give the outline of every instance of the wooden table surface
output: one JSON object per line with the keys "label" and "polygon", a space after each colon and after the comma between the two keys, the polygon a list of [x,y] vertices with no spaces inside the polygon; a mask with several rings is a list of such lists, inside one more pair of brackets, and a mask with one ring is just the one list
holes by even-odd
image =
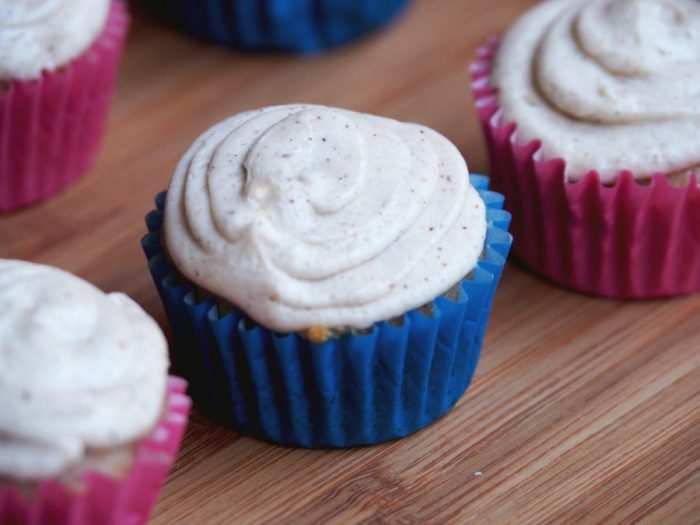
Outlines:
{"label": "wooden table surface", "polygon": [[[700,295],[668,301],[625,303],[588,298],[550,286],[511,262],[500,286],[476,379],[457,407],[433,426],[400,441],[367,448],[332,451],[297,450],[273,446],[244,437],[194,414],[182,450],[153,515],[153,523],[525,523],[529,522],[700,523]],[[182,37],[136,14],[106,138],[95,167],[81,182],[49,201],[22,212],[0,218],[0,257],[22,258],[56,265],[81,275],[106,290],[123,290],[132,296],[169,331],[138,242],[144,231],[143,216],[151,207],[152,197],[166,186],[175,163],[201,131],[232,113],[264,105],[302,101],[333,105],[419,122],[439,130],[459,146],[474,173],[486,171],[485,149],[471,105],[466,68],[480,42],[505,28],[533,0],[418,0],[392,29],[342,49],[314,58],[229,53]]]}

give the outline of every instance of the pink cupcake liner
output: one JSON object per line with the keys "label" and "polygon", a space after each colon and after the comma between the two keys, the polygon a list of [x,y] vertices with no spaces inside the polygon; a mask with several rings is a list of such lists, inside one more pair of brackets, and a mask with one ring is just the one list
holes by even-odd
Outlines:
{"label": "pink cupcake liner", "polygon": [[514,249],[515,256],[537,273],[560,285],[584,293],[618,299],[644,299],[673,296],[700,291],[700,186],[695,175],[684,188],[673,187],[663,174],[656,174],[648,184],[637,183],[630,171],[623,171],[614,185],[606,186],[601,183],[597,172],[592,171],[576,182],[565,181],[565,159],[544,159],[539,140],[523,144],[518,142],[515,123],[504,122],[490,74],[499,39],[492,39],[477,52],[477,58],[470,68],[476,109],[485,134],[490,158],[493,187],[506,196],[506,208],[513,214],[512,231],[515,238]]}
{"label": "pink cupcake liner", "polygon": [[76,491],[55,480],[42,482],[33,498],[29,499],[24,496],[12,485],[0,486],[0,523],[4,525],[137,525],[145,523],[157,499],[161,487],[173,463],[184,432],[191,403],[190,399],[184,393],[188,384],[182,379],[172,376],[168,378],[167,413],[159,422],[152,434],[139,443],[133,465],[127,475],[122,480],[97,472],[85,472],[82,477],[83,489]]}
{"label": "pink cupcake liner", "polygon": [[129,18],[126,4],[120,0],[114,0],[111,6],[105,28],[89,49],[66,66],[50,72],[43,72],[40,78],[35,80],[14,80],[0,86],[0,212],[6,212],[38,201],[52,195],[76,180],[91,166],[100,144],[111,98],[112,91],[127,33]]}

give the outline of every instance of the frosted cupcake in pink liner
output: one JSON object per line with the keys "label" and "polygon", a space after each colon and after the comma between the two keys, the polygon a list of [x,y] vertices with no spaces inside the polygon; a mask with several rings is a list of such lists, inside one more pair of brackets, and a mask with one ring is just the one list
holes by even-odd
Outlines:
{"label": "frosted cupcake in pink liner", "polygon": [[139,524],[145,522],[172,463],[185,427],[190,401],[184,394],[185,381],[167,376],[168,362],[167,343],[158,326],[137,304],[123,294],[105,294],[79,278],[55,268],[19,261],[0,259],[0,397],[0,524]]}
{"label": "frosted cupcake in pink liner", "polygon": [[690,0],[550,0],[531,9],[510,28],[501,41],[492,41],[482,49],[471,69],[476,106],[487,138],[494,187],[505,194],[508,207],[512,213],[516,255],[535,271],[557,283],[586,293],[616,298],[635,299],[670,296],[700,291],[700,190],[696,176],[700,162],[700,3]]}
{"label": "frosted cupcake in pink liner", "polygon": [[0,0],[0,212],[10,211],[38,201],[56,193],[85,173],[92,163],[100,143],[114,83],[128,28],[127,5],[120,0]]}

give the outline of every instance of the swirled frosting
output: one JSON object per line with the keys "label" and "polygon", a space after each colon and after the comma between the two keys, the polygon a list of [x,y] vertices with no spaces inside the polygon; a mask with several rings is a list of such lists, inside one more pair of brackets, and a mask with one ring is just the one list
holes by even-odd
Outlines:
{"label": "swirled frosting", "polygon": [[604,182],[613,182],[621,170],[629,169],[641,180],[659,172],[671,174],[688,171],[700,164],[700,3],[693,0],[549,0],[535,7],[515,23],[505,36],[497,54],[492,81],[497,88],[504,119],[517,123],[519,140],[527,141],[537,139],[542,140],[544,156],[565,158],[570,180],[576,180],[592,169],[598,170]]}
{"label": "swirled frosting", "polygon": [[25,79],[38,78],[43,70],[53,70],[66,64],[86,50],[98,36],[105,25],[111,0],[0,0],[0,79]]}
{"label": "swirled frosting", "polygon": [[163,408],[168,362],[166,341],[157,324],[135,303],[123,294],[106,294],[79,278],[55,268],[15,260],[0,260],[0,408],[0,477],[29,480],[60,476],[81,461],[89,451],[121,446],[139,439],[152,430]]}
{"label": "swirled frosting", "polygon": [[166,250],[180,271],[204,289],[242,309],[262,325],[281,332],[298,331],[313,327],[361,328],[398,315],[431,300],[470,273],[483,249],[486,227],[484,203],[469,182],[466,164],[456,148],[446,138],[427,128],[375,116],[318,106],[288,105],[241,113],[215,126],[200,137],[178,165],[168,193],[165,211]]}

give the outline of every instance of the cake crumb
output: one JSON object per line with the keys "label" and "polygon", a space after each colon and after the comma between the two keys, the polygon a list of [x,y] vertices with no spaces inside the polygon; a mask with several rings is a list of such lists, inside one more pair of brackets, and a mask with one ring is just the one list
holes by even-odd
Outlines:
{"label": "cake crumb", "polygon": [[302,337],[303,336],[313,343],[317,343],[318,344],[326,342],[330,337],[331,334],[329,329],[325,327],[319,326],[313,326],[301,332]]}

